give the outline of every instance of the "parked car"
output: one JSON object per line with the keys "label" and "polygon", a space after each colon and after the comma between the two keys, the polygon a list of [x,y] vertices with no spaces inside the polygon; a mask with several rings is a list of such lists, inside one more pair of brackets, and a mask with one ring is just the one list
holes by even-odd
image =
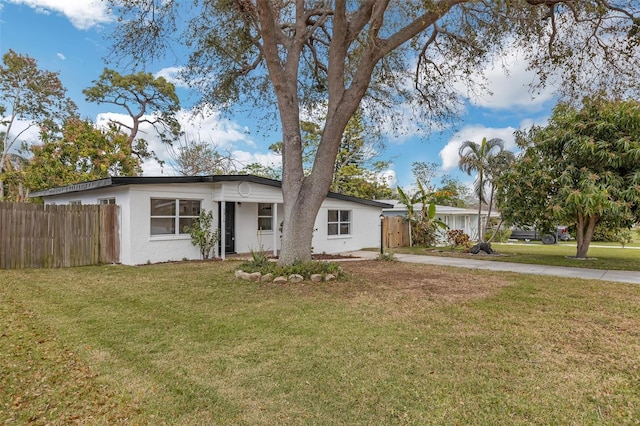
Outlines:
{"label": "parked car", "polygon": [[566,226],[557,226],[555,233],[553,231],[549,232],[542,232],[532,227],[524,227],[518,228],[516,227],[512,228],[510,238],[520,240],[541,240],[543,244],[554,244],[560,241],[568,241],[571,237]]}

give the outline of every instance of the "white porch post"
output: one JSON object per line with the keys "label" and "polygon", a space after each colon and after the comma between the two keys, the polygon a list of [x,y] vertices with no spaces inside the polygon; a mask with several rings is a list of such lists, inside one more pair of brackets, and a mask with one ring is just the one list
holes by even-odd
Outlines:
{"label": "white porch post", "polygon": [[273,240],[272,244],[273,248],[273,256],[277,256],[278,252],[277,248],[278,236],[279,225],[278,224],[277,203],[273,203],[272,208],[272,214],[273,214],[272,218]]}
{"label": "white porch post", "polygon": [[[219,241],[215,244],[214,251],[214,257],[220,257],[220,241]],[[220,222],[220,204],[218,201],[217,203],[218,208],[217,213],[218,218],[217,216],[216,224]]]}
{"label": "white porch post", "polygon": [[222,260],[226,260],[226,201],[220,202],[221,228],[220,233],[221,231],[221,254],[220,256]]}

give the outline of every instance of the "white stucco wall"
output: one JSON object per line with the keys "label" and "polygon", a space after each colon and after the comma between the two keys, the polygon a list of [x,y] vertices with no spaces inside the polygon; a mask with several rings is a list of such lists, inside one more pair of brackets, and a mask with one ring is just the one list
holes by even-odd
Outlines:
{"label": "white stucco wall", "polygon": [[214,223],[217,223],[217,204],[212,201],[211,192],[211,185],[203,183],[198,184],[168,185],[145,185],[131,186],[130,193],[130,207],[129,211],[130,229],[127,233],[123,230],[121,262],[127,264],[157,263],[157,262],[200,259],[199,248],[191,244],[191,238],[188,234],[174,235],[162,235],[152,236],[150,226],[151,198],[163,198],[201,201],[201,208],[208,211],[213,210],[214,214]]}
{"label": "white stucco wall", "polygon": [[279,224],[282,220],[283,210],[283,205],[280,203],[276,203],[276,209],[271,208],[274,215],[272,218],[272,231],[260,231],[258,228],[258,203],[244,201],[236,204],[235,216],[236,222],[236,252],[243,253],[247,253],[253,250],[262,250],[272,252],[275,246],[276,251],[280,249],[280,241]]}
{"label": "white stucco wall", "polygon": [[[120,219],[121,263],[131,265],[200,258],[199,248],[192,245],[190,235],[151,235],[150,224],[151,198],[201,200],[201,208],[214,213],[214,224],[218,224],[218,205],[222,202],[235,204],[235,252],[247,253],[251,250],[266,250],[270,252],[280,249],[279,225],[283,219],[282,193],[280,188],[255,183],[231,181],[212,183],[147,184],[98,189],[46,197],[45,203],[67,204],[73,201],[79,201],[83,204],[97,204],[99,199],[114,197],[120,208]],[[312,250],[316,253],[337,253],[369,247],[378,247],[380,243],[380,208],[343,200],[327,198],[321,207],[316,219]],[[351,234],[343,236],[328,236],[328,210],[351,210]],[[275,203],[272,231],[258,231],[258,203]]]}
{"label": "white stucco wall", "polygon": [[[313,253],[336,253],[380,246],[380,218],[381,208],[335,199],[327,198],[323,203],[316,218],[313,239]],[[343,236],[328,235],[328,210],[351,210],[351,235]]]}

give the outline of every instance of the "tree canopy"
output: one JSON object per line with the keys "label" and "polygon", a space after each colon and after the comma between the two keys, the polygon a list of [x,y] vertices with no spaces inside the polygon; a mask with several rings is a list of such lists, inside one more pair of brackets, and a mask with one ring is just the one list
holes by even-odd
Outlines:
{"label": "tree canopy", "polygon": [[596,226],[604,222],[611,229],[627,228],[640,219],[640,103],[634,100],[612,101],[601,98],[586,98],[579,109],[566,103],[559,104],[554,110],[548,126],[534,128],[517,134],[517,143],[523,150],[514,168],[505,172],[499,179],[499,197],[502,216],[506,221],[519,225],[531,225],[541,229],[552,229],[557,224],[576,225],[577,257],[585,258]]}
{"label": "tree canopy", "polygon": [[123,76],[116,71],[105,68],[98,80],[94,81],[94,85],[83,90],[87,100],[98,104],[107,103],[123,108],[131,119],[131,123],[120,120],[112,120],[111,124],[117,126],[119,130],[128,132],[128,140],[132,153],[142,159],[153,157],[154,153],[148,151],[148,141],[140,135],[141,131],[140,126],[146,123],[152,126],[163,142],[170,143],[177,139],[181,133],[181,127],[175,115],[180,109],[179,99],[175,92],[175,86],[163,77],[154,77],[151,73],[140,72]]}
{"label": "tree canopy", "polygon": [[[177,37],[191,50],[185,77],[202,91],[202,101],[225,107],[250,100],[261,106],[276,106],[283,137],[283,180],[284,218],[280,263],[290,263],[311,258],[311,242],[316,215],[333,179],[333,170],[344,130],[352,116],[362,107],[371,121],[382,115],[397,121],[405,118],[387,112],[400,102],[410,102],[426,121],[443,121],[456,115],[460,102],[459,84],[467,86],[478,80],[471,78],[489,61],[511,49],[520,52],[536,71],[543,85],[551,78],[562,78],[570,82],[559,87],[570,95],[595,86],[611,91],[637,89],[639,64],[640,6],[636,0],[428,0],[408,0],[318,1],[290,0],[194,1],[188,9],[175,0],[111,0],[120,18],[120,26],[114,34],[114,44],[120,51],[133,56],[134,63],[157,58]],[[301,113],[321,108],[325,121],[310,173],[305,174],[302,157]],[[185,13],[192,13],[185,23]]]}
{"label": "tree canopy", "polygon": [[[65,117],[75,112],[76,107],[66,96],[66,90],[60,81],[58,73],[39,69],[36,60],[26,55],[21,55],[10,49],[2,58],[2,64],[0,68],[0,125],[5,126],[0,143],[0,201],[4,196],[4,186],[6,167],[10,158],[15,158],[16,143],[21,140],[26,131],[33,126],[39,127],[41,131],[53,132]],[[28,125],[16,132],[14,125],[18,119],[24,121]]]}
{"label": "tree canopy", "polygon": [[169,157],[171,158],[171,165],[175,172],[184,176],[194,176],[220,174],[230,174],[236,172],[238,168],[237,162],[234,160],[232,152],[225,152],[220,149],[214,141],[206,141],[200,138],[196,135],[183,135],[179,140],[169,145],[168,150]]}
{"label": "tree canopy", "polygon": [[32,156],[21,172],[21,178],[27,188],[33,191],[99,179],[111,176],[127,176],[136,175],[140,172],[139,161],[136,157],[132,156],[128,142],[128,136],[113,127],[108,130],[97,129],[91,122],[77,118],[70,118],[64,124],[60,135],[44,134],[42,144],[33,144],[30,148]]}

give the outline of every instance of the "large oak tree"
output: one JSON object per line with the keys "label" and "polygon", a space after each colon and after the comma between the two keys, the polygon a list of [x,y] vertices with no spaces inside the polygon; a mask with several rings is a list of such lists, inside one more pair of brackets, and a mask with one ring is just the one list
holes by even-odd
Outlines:
{"label": "large oak tree", "polygon": [[[568,81],[561,87],[570,94],[593,85],[613,90],[638,79],[638,37],[640,6],[636,0],[334,0],[197,0],[182,8],[177,0],[113,0],[121,24],[114,37],[119,50],[133,55],[135,62],[157,58],[177,33],[190,50],[190,60],[186,75],[202,92],[202,102],[228,106],[253,100],[257,106],[276,105],[283,139],[283,175],[284,221],[280,262],[287,263],[310,258],[314,222],[321,203],[332,183],[332,175],[343,132],[350,118],[362,107],[372,121],[381,114],[400,119],[402,115],[391,113],[390,107],[409,100],[425,119],[440,121],[456,113],[460,97],[459,84],[469,85],[476,80],[473,75],[500,52],[517,50],[536,69],[543,85],[551,77]],[[301,114],[305,108],[323,108],[326,119],[311,172],[305,176],[302,159]],[[192,13],[184,32],[178,31],[188,13]]]}

